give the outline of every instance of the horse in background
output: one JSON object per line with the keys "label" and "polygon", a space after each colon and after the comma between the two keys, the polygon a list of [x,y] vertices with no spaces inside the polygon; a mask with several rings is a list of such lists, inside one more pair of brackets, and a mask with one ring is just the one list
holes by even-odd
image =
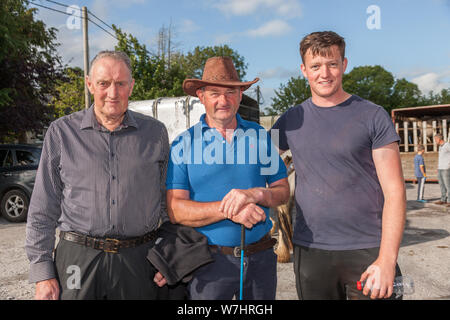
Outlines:
{"label": "horse in background", "polygon": [[271,235],[275,234],[278,229],[278,240],[275,252],[277,255],[277,262],[284,263],[290,262],[291,254],[291,250],[293,250],[293,245],[292,238],[293,234],[292,217],[292,210],[294,209],[295,201],[294,193],[295,189],[295,171],[293,165],[292,157],[288,155],[283,160],[287,168],[288,180],[290,188],[290,195],[287,203],[274,208],[275,211],[276,221],[271,218],[273,225],[271,232]]}

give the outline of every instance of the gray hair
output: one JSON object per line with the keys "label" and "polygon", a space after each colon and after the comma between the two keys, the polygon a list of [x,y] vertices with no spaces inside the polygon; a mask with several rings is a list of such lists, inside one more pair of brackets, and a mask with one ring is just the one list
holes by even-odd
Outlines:
{"label": "gray hair", "polygon": [[433,137],[437,137],[438,139],[443,140],[443,135],[439,133],[440,134],[437,134]]}
{"label": "gray hair", "polygon": [[121,51],[115,51],[103,50],[105,51],[100,51],[93,59],[90,64],[89,77],[91,77],[94,64],[99,60],[107,57],[112,58],[116,60],[124,62],[130,72],[130,78],[132,78],[132,72],[131,63],[130,59],[127,54]]}

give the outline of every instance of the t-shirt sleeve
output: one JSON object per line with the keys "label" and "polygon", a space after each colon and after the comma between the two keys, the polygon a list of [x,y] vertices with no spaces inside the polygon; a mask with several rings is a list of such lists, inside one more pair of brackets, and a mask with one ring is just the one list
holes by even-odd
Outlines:
{"label": "t-shirt sleeve", "polygon": [[274,182],[287,177],[287,172],[286,167],[278,152],[278,151],[275,147],[275,142],[271,136],[271,135],[266,133],[265,135],[259,137],[260,142],[264,142],[267,146],[267,156],[268,154],[267,160],[269,161],[264,160],[265,164],[262,167],[261,174],[266,176],[266,181],[269,185]]}
{"label": "t-shirt sleeve", "polygon": [[378,108],[371,120],[371,131],[372,149],[376,149],[387,145],[394,142],[399,142],[400,139],[396,131],[392,120],[389,115],[382,107],[378,107]]}
{"label": "t-shirt sleeve", "polygon": [[187,169],[187,160],[184,153],[186,151],[183,147],[183,139],[182,138],[178,139],[175,139],[171,146],[168,164],[166,180],[166,189],[179,189],[190,190],[189,183],[189,179]]}
{"label": "t-shirt sleeve", "polygon": [[423,165],[424,166],[425,165],[424,160],[424,158],[423,157],[419,157],[418,160],[418,164],[419,166]]}
{"label": "t-shirt sleeve", "polygon": [[280,117],[275,123],[269,132],[272,138],[272,140],[276,147],[281,150],[285,151],[290,149],[288,143],[286,134],[287,116],[287,112],[283,113]]}

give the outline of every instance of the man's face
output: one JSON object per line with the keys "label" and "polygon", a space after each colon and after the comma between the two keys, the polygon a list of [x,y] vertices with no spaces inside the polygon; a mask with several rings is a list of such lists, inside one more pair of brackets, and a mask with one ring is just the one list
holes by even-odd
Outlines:
{"label": "man's face", "polygon": [[304,62],[301,66],[301,70],[303,74],[308,81],[313,95],[323,98],[330,98],[342,92],[342,77],[345,71],[347,64],[347,59],[342,59],[338,46],[336,45],[330,47],[331,52],[330,56],[321,56],[319,55],[313,56],[309,48],[304,57]]}
{"label": "man's face", "polygon": [[113,118],[121,117],[127,109],[128,105],[128,99],[131,95],[134,83],[134,79],[131,78],[130,72],[124,62],[109,57],[105,57],[97,61],[93,66],[90,76],[86,78],[86,80],[89,90],[94,96],[94,103],[96,112],[106,117]]}
{"label": "man's face", "polygon": [[231,121],[235,116],[238,110],[242,96],[242,90],[238,87],[207,86],[202,89],[198,89],[196,93],[203,105],[205,106],[207,117],[213,121],[222,123]]}

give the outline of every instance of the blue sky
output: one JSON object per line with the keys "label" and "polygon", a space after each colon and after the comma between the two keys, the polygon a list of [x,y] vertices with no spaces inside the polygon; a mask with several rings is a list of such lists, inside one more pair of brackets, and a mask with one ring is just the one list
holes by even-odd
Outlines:
{"label": "blue sky", "polygon": [[[349,61],[347,72],[358,66],[367,65],[381,65],[397,78],[404,78],[417,84],[422,92],[439,91],[444,88],[450,88],[450,0],[304,0],[107,0],[82,1],[78,0],[54,0],[62,4],[84,6],[109,25],[114,24],[126,32],[134,35],[151,50],[156,51],[157,34],[160,27],[172,23],[178,51],[188,52],[197,46],[209,46],[227,44],[244,57],[248,65],[246,80],[261,77],[260,85],[266,106],[270,104],[273,91],[292,76],[298,76],[300,72],[299,42],[306,35],[314,31],[333,30],[344,37],[347,44],[346,55]],[[48,25],[59,29],[58,40],[61,44],[59,52],[68,64],[82,67],[82,32],[72,17],[40,7],[37,17]],[[117,40],[91,23],[89,27],[90,53],[91,58],[100,50],[113,48]],[[66,11],[63,6],[44,0],[30,1],[59,10]]]}

